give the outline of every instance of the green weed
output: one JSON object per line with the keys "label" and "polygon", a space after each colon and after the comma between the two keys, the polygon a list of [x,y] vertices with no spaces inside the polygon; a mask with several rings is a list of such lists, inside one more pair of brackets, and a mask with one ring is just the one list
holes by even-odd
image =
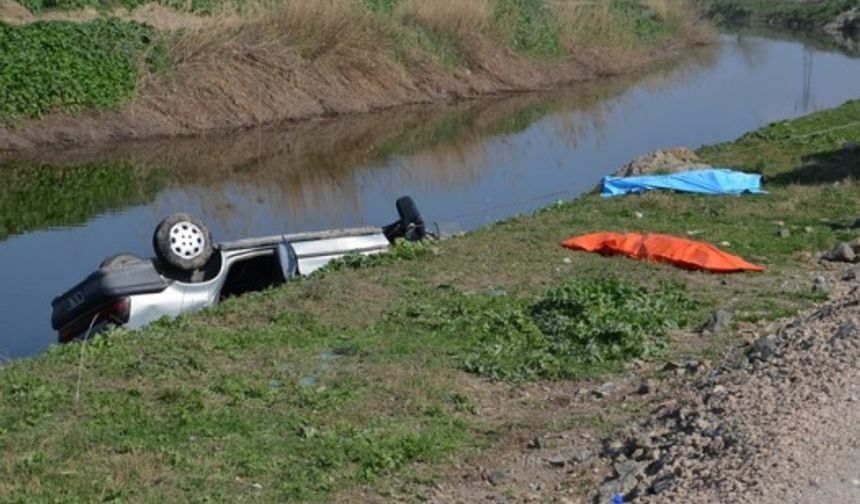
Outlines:
{"label": "green weed", "polygon": [[611,7],[614,17],[622,28],[622,33],[631,33],[639,41],[652,41],[658,39],[666,34],[666,27],[663,22],[654,15],[647,7],[637,0],[612,0]]}
{"label": "green weed", "polygon": [[441,330],[468,342],[464,365],[467,370],[493,379],[515,381],[538,378],[562,379],[580,376],[592,368],[632,358],[656,356],[665,350],[667,329],[687,325],[691,313],[695,313],[697,307],[678,287],[666,286],[650,292],[629,282],[611,278],[569,282],[532,301],[524,301],[503,295],[466,297],[440,318],[447,321]]}
{"label": "green weed", "polygon": [[561,35],[561,29],[552,17],[552,13],[545,1],[541,0],[498,0],[495,7],[494,18],[496,24],[508,27],[505,31],[510,33],[511,41],[514,48],[521,51],[546,56],[558,56],[564,53]]}
{"label": "green weed", "polygon": [[397,261],[408,261],[417,259],[432,254],[432,244],[425,241],[415,242],[404,240],[398,240],[387,252],[380,254],[365,255],[357,253],[348,254],[343,257],[330,262],[317,273],[322,274],[330,273],[347,269],[359,269],[377,267],[390,264]]}
{"label": "green weed", "polygon": [[80,111],[90,109],[115,107],[132,97],[142,68],[164,66],[164,53],[152,28],[137,23],[114,20],[96,20],[86,23],[53,21],[14,26],[0,22],[0,117],[37,116],[56,110]]}

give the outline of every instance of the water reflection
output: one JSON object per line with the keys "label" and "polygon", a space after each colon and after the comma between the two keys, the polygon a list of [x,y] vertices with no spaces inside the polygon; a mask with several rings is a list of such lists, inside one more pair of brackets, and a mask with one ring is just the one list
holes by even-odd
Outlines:
{"label": "water reflection", "polygon": [[252,232],[254,224],[242,221],[249,203],[275,208],[283,214],[289,227],[298,228],[313,215],[326,214],[336,222],[364,212],[362,195],[368,182],[364,175],[379,170],[385,171],[384,184],[392,188],[418,186],[444,190],[477,184],[493,170],[489,149],[501,156],[510,148],[504,137],[515,136],[547,116],[552,116],[551,143],[574,151],[582,135],[601,141],[608,117],[619,104],[612,100],[634,86],[656,92],[685,82],[716,62],[719,50],[715,46],[692,53],[682,60],[650,70],[647,74],[628,76],[554,92],[521,94],[442,106],[417,106],[354,117],[264,128],[203,138],[160,140],[119,144],[97,150],[89,148],[21,154],[0,168],[0,176],[6,176],[6,190],[0,192],[0,208],[22,208],[39,204],[31,178],[52,191],[47,199],[67,211],[46,210],[46,216],[34,219],[31,212],[5,212],[0,238],[41,228],[77,225],[93,215],[148,202],[154,218],[182,208],[190,201],[211,220],[236,232]]}

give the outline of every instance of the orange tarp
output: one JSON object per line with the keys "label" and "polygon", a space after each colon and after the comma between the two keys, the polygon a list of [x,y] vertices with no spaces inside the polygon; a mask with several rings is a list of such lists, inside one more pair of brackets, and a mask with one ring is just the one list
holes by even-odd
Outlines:
{"label": "orange tarp", "polygon": [[652,261],[665,262],[688,269],[699,269],[722,273],[746,271],[765,271],[764,267],[749,263],[739,257],[725,252],[707,243],[679,238],[670,235],[630,233],[624,234],[599,232],[591,234],[575,237],[563,242],[562,246],[575,250],[580,250],[608,255],[622,254],[634,258]]}

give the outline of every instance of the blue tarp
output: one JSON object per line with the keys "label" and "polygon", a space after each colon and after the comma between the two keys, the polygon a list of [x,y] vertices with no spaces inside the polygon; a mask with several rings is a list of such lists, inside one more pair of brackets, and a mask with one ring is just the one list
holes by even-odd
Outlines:
{"label": "blue tarp", "polygon": [[601,196],[610,197],[633,193],[638,193],[660,189],[694,193],[717,194],[764,193],[761,189],[761,174],[749,174],[727,169],[702,169],[663,175],[624,177],[603,177]]}

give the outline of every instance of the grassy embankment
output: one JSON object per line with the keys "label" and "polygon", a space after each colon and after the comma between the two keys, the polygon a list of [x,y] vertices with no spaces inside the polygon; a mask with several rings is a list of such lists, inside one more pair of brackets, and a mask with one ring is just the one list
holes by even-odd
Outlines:
{"label": "grassy embankment", "polygon": [[[616,370],[631,356],[658,360],[684,346],[665,333],[673,325],[693,327],[716,307],[736,310],[741,324],[783,316],[817,301],[810,288],[815,253],[856,234],[847,228],[857,215],[860,187],[855,179],[860,153],[841,149],[843,140],[860,142],[860,101],[832,110],[765,128],[728,144],[702,148],[701,155],[710,162],[764,172],[770,195],[721,197],[663,194],[605,200],[594,194],[423,248],[402,247],[386,259],[351,261],[326,273],[277,289],[229,301],[200,314],[158,324],[138,332],[117,332],[88,343],[55,348],[42,357],[10,363],[0,371],[0,441],[4,450],[0,495],[7,501],[176,500],[324,500],[366,482],[383,489],[393,484],[429,482],[446,462],[490,446],[506,435],[499,418],[485,417],[479,406],[489,400],[512,416],[525,406],[503,391],[538,380],[567,381]],[[597,230],[654,231],[694,235],[769,266],[766,274],[712,275],[686,272],[672,267],[566,251],[556,244],[570,235]],[[713,340],[707,350],[720,352],[726,343]],[[792,231],[786,238],[776,235],[781,226]],[[823,135],[813,132],[847,125]],[[623,405],[609,416],[623,415]]]}
{"label": "grassy embankment", "polygon": [[860,7],[860,0],[809,0],[805,1],[793,0],[698,0],[704,11],[711,16],[719,18],[731,23],[744,23],[765,25],[812,32],[819,31],[827,24],[833,21],[841,14],[855,8]]}
{"label": "grassy embankment", "polygon": [[[602,4],[532,0],[421,1],[417,0],[372,0],[261,2],[211,0],[191,1],[91,0],[27,0],[21,3],[37,15],[91,7],[105,18],[82,22],[44,20],[21,24],[0,23],[0,118],[11,119],[42,116],[46,113],[114,109],[133,101],[138,94],[186,93],[189,104],[202,94],[215,96],[248,94],[248,89],[234,89],[214,77],[228,78],[232,70],[240,73],[242,61],[249,56],[260,65],[286,65],[301,73],[308,64],[332,76],[356,79],[355,94],[380,92],[379,85],[361,88],[376,79],[402,82],[404,74],[421,87],[420,76],[425,76],[444,93],[456,81],[484,73],[494,58],[516,54],[519,62],[532,62],[519,70],[536,71],[547,62],[593,58],[593,66],[613,64],[620,53],[632,58],[670,41],[688,42],[702,35],[693,13],[680,2],[648,0],[649,7],[636,0],[615,0]],[[201,28],[160,31],[149,25],[112,18],[118,7],[129,9],[155,3],[206,18]],[[258,87],[295,86],[293,80],[276,69],[260,73]],[[272,103],[280,103],[274,95],[260,97]],[[238,79],[236,85],[249,86],[256,84]]]}

